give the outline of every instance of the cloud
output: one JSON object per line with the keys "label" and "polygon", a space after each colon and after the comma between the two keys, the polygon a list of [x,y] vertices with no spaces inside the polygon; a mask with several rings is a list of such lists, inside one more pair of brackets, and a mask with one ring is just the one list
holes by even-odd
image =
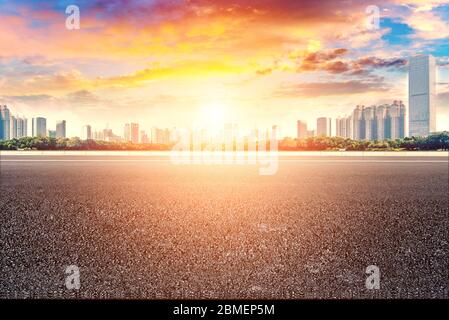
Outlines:
{"label": "cloud", "polygon": [[326,69],[326,63],[338,57],[345,55],[349,51],[344,48],[339,48],[333,50],[321,51],[308,53],[302,58],[299,66],[297,70],[301,72],[302,71],[313,71],[322,69]]}
{"label": "cloud", "polygon": [[330,82],[307,82],[298,84],[282,86],[275,94],[275,96],[282,97],[308,97],[331,96],[350,95],[371,92],[384,92],[389,90],[390,86],[382,82],[376,81],[354,81]]}
{"label": "cloud", "polygon": [[344,48],[336,48],[338,49],[322,50],[313,52],[303,51],[292,52],[288,53],[288,59],[293,61],[293,66],[277,61],[270,66],[259,68],[256,72],[260,75],[266,75],[271,74],[274,70],[293,71],[298,73],[323,71],[332,74],[342,74],[358,76],[369,74],[371,70],[379,69],[400,68],[404,67],[407,63],[407,59],[403,58],[383,58],[371,56],[349,59],[341,59],[350,53],[348,49]]}
{"label": "cloud", "polygon": [[349,64],[341,61],[334,61],[336,62],[332,62],[325,64],[324,69],[326,71],[330,73],[336,73],[334,74],[342,73],[346,72],[350,70],[350,68]]}
{"label": "cloud", "polygon": [[380,68],[397,67],[401,67],[406,65],[407,63],[407,59],[401,58],[396,58],[386,59],[375,57],[364,57],[366,58],[361,58],[357,60],[353,63],[354,66],[359,67],[367,67]]}
{"label": "cloud", "polygon": [[36,103],[51,100],[49,99],[54,99],[54,97],[50,95],[45,94],[41,94],[35,95],[32,94],[28,95],[6,95],[0,96],[1,99],[8,102],[12,102],[31,103]]}
{"label": "cloud", "polygon": [[416,38],[430,40],[443,39],[447,39],[449,36],[449,25],[446,19],[434,12],[426,10],[416,11],[416,10],[404,18],[404,22],[414,29],[416,33],[411,37]]}

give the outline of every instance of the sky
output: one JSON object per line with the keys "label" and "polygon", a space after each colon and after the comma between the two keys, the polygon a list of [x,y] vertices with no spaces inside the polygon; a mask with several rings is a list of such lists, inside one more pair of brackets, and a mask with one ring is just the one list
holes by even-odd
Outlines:
{"label": "sky", "polygon": [[[433,54],[437,60],[437,130],[449,130],[449,1],[391,0],[368,1],[218,0],[154,0],[10,1],[0,0],[0,104],[7,104],[15,115],[46,116],[48,129],[54,129],[57,120],[66,119],[68,136],[80,136],[82,125],[89,124],[95,129],[112,128],[116,134],[122,135],[125,122],[138,122],[142,129],[173,127],[184,128],[218,126],[226,122],[238,123],[241,128],[280,126],[282,135],[296,136],[296,120],[306,120],[312,130],[316,125],[316,117],[326,116],[333,118],[349,115],[356,105],[375,105],[400,100],[408,105],[407,58],[417,54]],[[75,4],[80,11],[80,29],[68,29],[66,7]],[[374,14],[378,7],[379,25]]]}

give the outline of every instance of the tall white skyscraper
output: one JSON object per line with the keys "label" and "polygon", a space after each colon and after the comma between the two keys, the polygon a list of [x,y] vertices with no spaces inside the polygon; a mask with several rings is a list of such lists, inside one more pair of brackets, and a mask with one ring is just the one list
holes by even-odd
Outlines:
{"label": "tall white skyscraper", "polygon": [[66,121],[64,120],[60,120],[62,121],[57,121],[56,126],[56,138],[66,138]]}
{"label": "tall white skyscraper", "polygon": [[341,117],[337,118],[335,122],[336,124],[336,132],[335,136],[345,138],[351,138],[351,117],[345,116],[346,117]]}
{"label": "tall white skyscraper", "polygon": [[299,139],[306,138],[307,136],[307,122],[304,120],[298,120],[297,123],[297,138]]}
{"label": "tall white skyscraper", "polygon": [[93,138],[92,133],[92,129],[90,125],[86,125],[82,127],[82,131],[81,138],[83,140],[89,140]]}
{"label": "tall white skyscraper", "polygon": [[131,130],[130,134],[131,142],[134,143],[139,143],[139,124],[135,123],[131,123]]}
{"label": "tall white skyscraper", "polygon": [[331,118],[323,117],[319,117],[321,118],[317,118],[317,133],[316,131],[317,136],[331,136]]}
{"label": "tall white skyscraper", "polygon": [[356,105],[358,106],[354,109],[351,117],[352,121],[352,133],[351,138],[355,140],[363,140],[364,138],[365,128],[364,130],[363,112],[364,106]]}
{"label": "tall white skyscraper", "polygon": [[409,136],[426,136],[430,133],[436,131],[436,112],[435,97],[436,75],[435,58],[430,55],[421,55],[409,58]]}
{"label": "tall white skyscraper", "polygon": [[4,105],[0,107],[0,140],[9,140],[10,138],[10,122],[11,118],[10,111],[6,105]]}
{"label": "tall white skyscraper", "polygon": [[139,124],[135,123],[127,123],[126,125],[125,123],[124,133],[124,137],[125,141],[131,142],[134,143],[139,143]]}
{"label": "tall white skyscraper", "polygon": [[17,129],[16,134],[17,138],[19,138],[27,136],[27,119],[24,117],[17,117]]}
{"label": "tall white skyscraper", "polygon": [[369,140],[376,140],[378,135],[377,128],[376,110],[376,106],[371,106],[363,109],[363,117],[365,133],[364,135],[364,139]]}
{"label": "tall white skyscraper", "polygon": [[18,138],[17,134],[17,130],[18,122],[16,117],[14,116],[10,116],[10,136],[9,134],[10,139]]}
{"label": "tall white skyscraper", "polygon": [[35,137],[43,137],[47,136],[46,119],[47,118],[37,117],[36,118],[32,118],[32,136]]}

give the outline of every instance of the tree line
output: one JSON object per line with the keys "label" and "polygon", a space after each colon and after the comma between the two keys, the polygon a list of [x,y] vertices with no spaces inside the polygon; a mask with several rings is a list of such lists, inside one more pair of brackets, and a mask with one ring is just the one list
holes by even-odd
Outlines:
{"label": "tree line", "polygon": [[373,141],[359,140],[355,140],[347,138],[337,137],[330,137],[322,136],[299,139],[284,138],[279,144],[279,150],[300,151],[319,151],[332,150],[361,151],[388,151],[405,150],[409,151],[416,150],[449,150],[449,132],[445,131],[440,133],[430,135],[426,137],[406,137],[401,139],[389,140],[377,140]]}
{"label": "tree line", "polygon": [[[278,149],[282,151],[323,151],[327,150],[366,151],[427,150],[449,150],[449,132],[445,131],[440,133],[430,135],[426,137],[408,137],[400,139],[377,141],[354,140],[349,138],[320,136],[301,139],[295,139],[286,137],[278,142]],[[4,140],[0,141],[0,150],[112,150],[124,150],[131,151],[135,150],[156,151],[170,151],[174,144],[137,144],[129,142],[111,142],[96,140],[82,140],[78,138],[62,138],[38,137],[24,137],[10,140]]]}

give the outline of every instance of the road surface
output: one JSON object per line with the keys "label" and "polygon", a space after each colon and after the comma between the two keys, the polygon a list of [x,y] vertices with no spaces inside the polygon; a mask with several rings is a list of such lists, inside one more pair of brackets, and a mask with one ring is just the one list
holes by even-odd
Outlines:
{"label": "road surface", "polygon": [[[403,298],[448,297],[449,276],[448,157],[365,157],[303,156],[280,158],[278,173],[270,176],[260,176],[257,165],[174,165],[165,156],[25,156],[8,154],[0,157],[0,240],[1,266],[0,297],[91,298],[342,298]],[[68,290],[65,284],[66,266],[76,265],[80,271],[80,290]],[[368,265],[378,266],[380,271],[380,290],[368,290],[365,285]]]}

